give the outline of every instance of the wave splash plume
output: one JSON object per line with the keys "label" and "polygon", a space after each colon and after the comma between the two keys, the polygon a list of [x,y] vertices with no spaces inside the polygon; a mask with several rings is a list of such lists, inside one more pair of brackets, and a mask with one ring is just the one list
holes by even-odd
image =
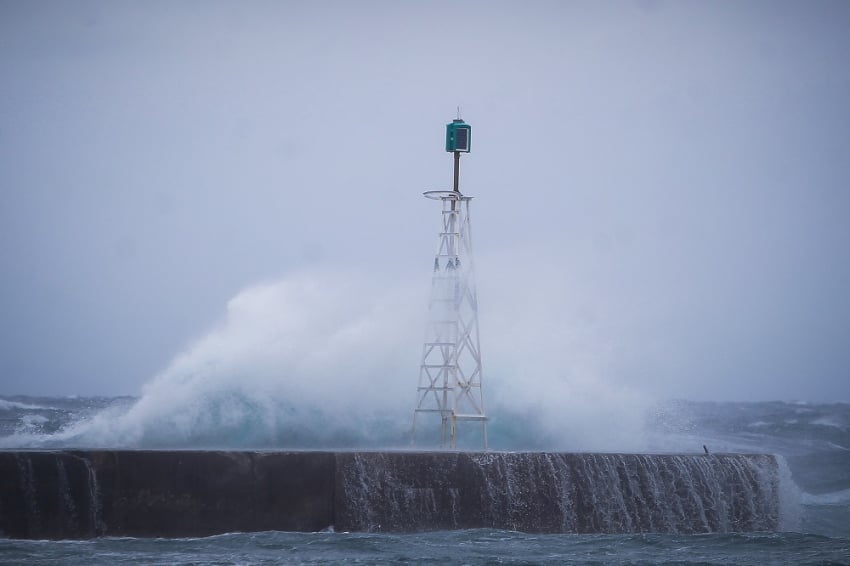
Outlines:
{"label": "wave splash plume", "polygon": [[[135,402],[88,412],[45,435],[34,422],[1,439],[0,445],[14,447],[211,448],[385,448],[409,446],[422,334],[424,328],[426,291],[396,278],[370,276],[353,272],[316,271],[245,289],[229,302],[223,319],[144,386],[142,394]],[[485,377],[492,447],[504,449],[638,450],[644,447],[641,426],[647,399],[625,388],[611,386],[589,374],[580,374],[547,361],[538,344],[502,340],[505,335],[525,332],[540,321],[517,319],[516,314],[494,308],[488,323]],[[429,438],[423,433],[419,446],[428,447]],[[424,420],[419,431],[426,431],[431,424]]]}

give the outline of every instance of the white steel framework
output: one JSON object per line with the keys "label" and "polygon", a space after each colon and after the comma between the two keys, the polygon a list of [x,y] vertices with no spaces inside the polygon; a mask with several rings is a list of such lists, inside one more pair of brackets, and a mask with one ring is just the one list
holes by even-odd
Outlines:
{"label": "white steel framework", "polygon": [[474,276],[469,208],[471,198],[456,191],[428,191],[424,196],[442,202],[442,218],[438,249],[434,261],[429,311],[419,375],[416,406],[413,421],[413,436],[414,442],[419,418],[430,413],[441,416],[440,445],[457,448],[457,427],[459,421],[476,421],[481,423],[484,448],[487,448],[487,418],[485,413],[482,386],[482,370],[478,320],[478,305]]}

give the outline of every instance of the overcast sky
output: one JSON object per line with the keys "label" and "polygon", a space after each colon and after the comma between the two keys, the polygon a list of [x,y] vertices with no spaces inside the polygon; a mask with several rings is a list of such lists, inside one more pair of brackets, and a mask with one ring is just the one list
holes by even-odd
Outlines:
{"label": "overcast sky", "polygon": [[[472,153],[462,159],[461,189],[472,195],[485,367],[493,382],[528,379],[544,365],[568,376],[587,371],[609,384],[676,398],[850,400],[850,1],[616,2],[130,2],[0,1],[0,394],[133,394],[221,321],[229,301],[247,287],[313,273],[365,273],[405,289],[415,307],[424,309],[439,214],[420,192],[451,186],[451,156],[443,151],[444,127],[457,111],[473,126]],[[409,377],[411,399],[416,382],[421,329],[414,329]]]}

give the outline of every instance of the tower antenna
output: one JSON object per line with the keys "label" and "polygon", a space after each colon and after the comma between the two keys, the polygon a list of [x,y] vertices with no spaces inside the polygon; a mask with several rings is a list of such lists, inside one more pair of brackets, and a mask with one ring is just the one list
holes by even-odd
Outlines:
{"label": "tower antenna", "polygon": [[426,191],[424,197],[442,202],[441,230],[438,237],[438,249],[434,260],[429,310],[420,368],[416,404],[413,420],[413,442],[415,442],[419,417],[429,414],[440,416],[440,447],[457,448],[458,423],[466,421],[480,422],[483,445],[487,449],[487,419],[483,401],[481,355],[478,320],[478,303],[474,275],[469,207],[472,197],[463,195],[459,190],[459,167],[460,153],[469,153],[471,142],[471,127],[461,119],[458,106],[458,118],[446,126],[446,151],[454,154],[454,181],[452,190]]}

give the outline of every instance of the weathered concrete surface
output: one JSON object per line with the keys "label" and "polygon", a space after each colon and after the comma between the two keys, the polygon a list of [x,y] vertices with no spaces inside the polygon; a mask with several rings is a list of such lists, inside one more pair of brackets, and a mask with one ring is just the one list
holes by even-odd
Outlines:
{"label": "weathered concrete surface", "polygon": [[685,533],[776,530],[779,522],[779,486],[776,459],[767,455],[666,455],[567,453],[385,453],[337,453],[335,521],[347,530],[362,531],[477,528],[482,527],[548,533],[607,533],[666,532]]}
{"label": "weathered concrete surface", "polygon": [[64,451],[60,452],[0,452],[0,533],[13,538],[84,538],[96,536],[178,537],[201,536],[234,531],[318,531],[333,523],[334,454],[328,453],[301,452],[287,453],[191,451]]}
{"label": "weathered concrete surface", "polygon": [[97,536],[184,537],[239,531],[316,531],[333,525],[338,531],[406,531],[489,527],[536,532],[696,532],[776,530],[779,519],[777,462],[767,455],[663,455],[419,452],[92,451],[0,452],[0,535],[15,538],[85,538]]}

